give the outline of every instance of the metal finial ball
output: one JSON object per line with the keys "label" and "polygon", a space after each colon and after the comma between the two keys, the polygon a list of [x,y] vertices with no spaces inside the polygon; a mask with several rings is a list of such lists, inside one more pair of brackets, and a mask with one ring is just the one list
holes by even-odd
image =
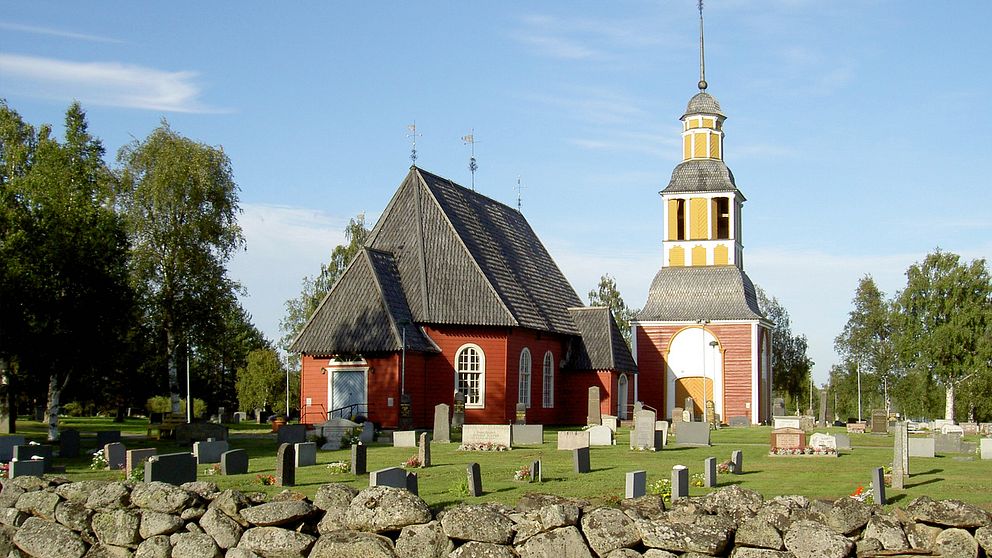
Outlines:
{"label": "metal finial ball", "polygon": [[708,85],[706,81],[701,79],[698,83],[698,87],[701,91],[706,89]]}

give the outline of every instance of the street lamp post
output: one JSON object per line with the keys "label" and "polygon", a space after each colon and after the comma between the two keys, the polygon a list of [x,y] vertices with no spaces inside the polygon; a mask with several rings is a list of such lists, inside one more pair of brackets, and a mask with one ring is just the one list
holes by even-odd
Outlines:
{"label": "street lamp post", "polygon": [[[716,364],[716,350],[719,346],[719,342],[715,339],[708,343],[713,350],[712,363],[713,361],[714,378],[713,383],[715,392],[716,373],[717,371]],[[705,397],[705,375],[704,373],[704,399]],[[715,412],[715,399],[714,401],[714,414]],[[715,422],[715,414],[712,418]],[[704,411],[704,417],[705,415],[705,409]]]}

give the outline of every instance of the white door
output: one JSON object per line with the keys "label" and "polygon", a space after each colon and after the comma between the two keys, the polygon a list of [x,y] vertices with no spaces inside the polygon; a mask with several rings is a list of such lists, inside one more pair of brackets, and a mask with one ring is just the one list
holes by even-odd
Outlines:
{"label": "white door", "polygon": [[332,372],[331,395],[331,407],[329,411],[330,416],[350,419],[352,415],[365,414],[366,392],[365,375],[364,371],[336,371]]}

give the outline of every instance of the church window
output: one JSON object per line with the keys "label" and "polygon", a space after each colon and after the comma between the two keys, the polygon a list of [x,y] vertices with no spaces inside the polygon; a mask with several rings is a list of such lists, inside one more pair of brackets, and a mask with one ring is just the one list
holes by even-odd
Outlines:
{"label": "church window", "polygon": [[456,388],[465,398],[466,407],[475,408],[483,408],[485,392],[485,357],[481,348],[473,344],[468,344],[461,347],[456,354]]}
{"label": "church window", "polygon": [[675,219],[676,227],[674,240],[685,240],[685,229],[686,216],[685,199],[676,199],[676,215]]}
{"label": "church window", "polygon": [[524,403],[528,409],[531,405],[531,375],[532,363],[531,354],[528,348],[524,348],[520,355],[518,381],[518,403]]}
{"label": "church window", "polygon": [[554,408],[554,376],[553,357],[551,352],[547,351],[544,356],[543,365],[543,408]]}
{"label": "church window", "polygon": [[729,198],[723,197],[715,198],[716,239],[730,239],[730,225]]}

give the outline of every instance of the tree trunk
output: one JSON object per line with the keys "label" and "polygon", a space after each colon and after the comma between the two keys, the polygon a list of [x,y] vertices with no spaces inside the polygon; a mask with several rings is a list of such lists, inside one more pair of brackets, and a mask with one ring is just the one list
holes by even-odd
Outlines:
{"label": "tree trunk", "polygon": [[6,359],[0,357],[0,434],[12,434],[16,432],[16,414],[13,395],[12,382],[12,375],[9,371]]}
{"label": "tree trunk", "polygon": [[177,352],[172,331],[168,330],[166,334],[167,338],[169,381],[172,415],[180,415],[180,398],[178,381],[177,358]]}
{"label": "tree trunk", "polygon": [[954,423],[955,392],[956,386],[954,382],[948,382],[946,389],[945,415],[945,419]]}
{"label": "tree trunk", "polygon": [[58,417],[60,406],[60,396],[62,390],[56,374],[51,374],[48,392],[47,416],[48,430],[48,441],[57,441],[59,438]]}

